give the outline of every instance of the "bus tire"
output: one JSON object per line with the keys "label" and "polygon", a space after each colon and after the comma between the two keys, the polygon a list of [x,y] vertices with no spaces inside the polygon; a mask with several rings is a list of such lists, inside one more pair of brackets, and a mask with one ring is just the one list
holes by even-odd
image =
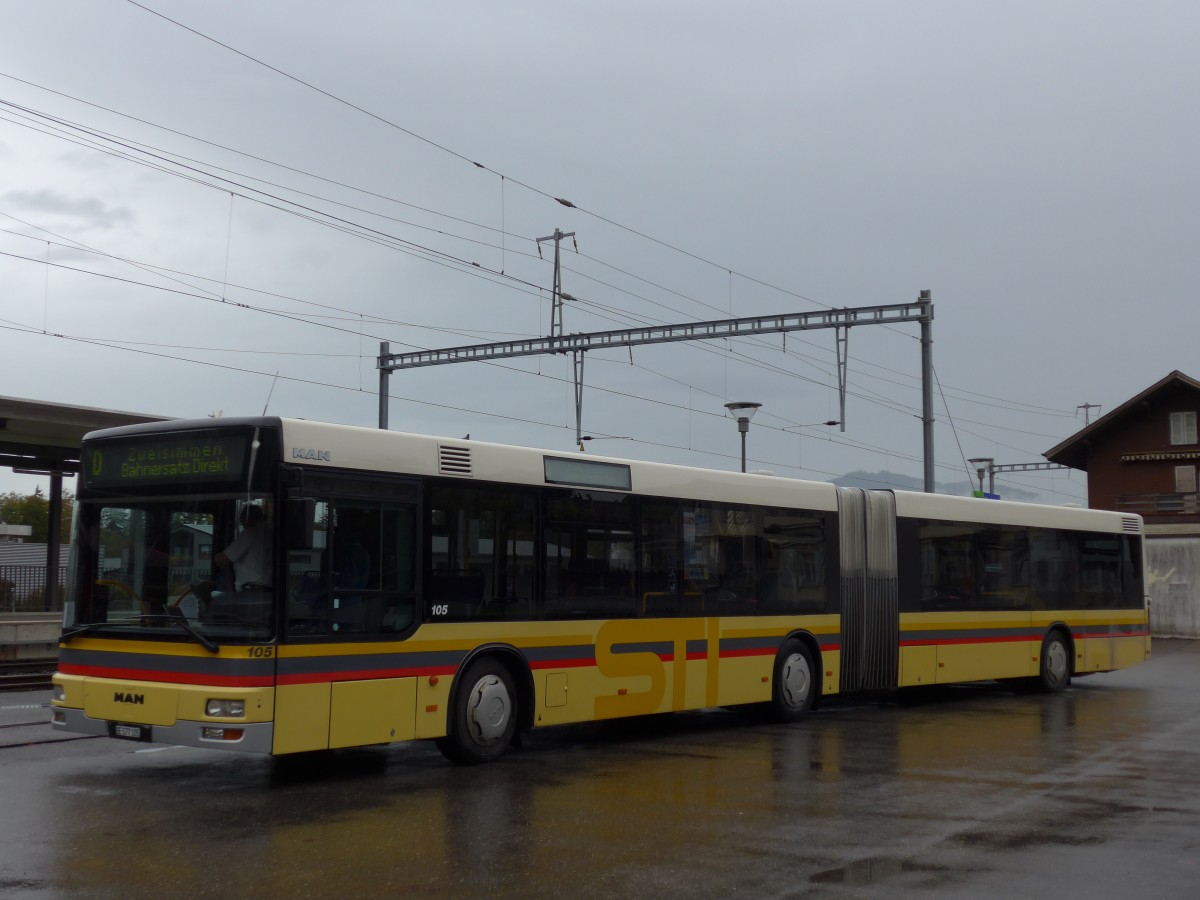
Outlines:
{"label": "bus tire", "polygon": [[815,668],[810,651],[800,640],[790,640],[780,649],[775,662],[771,704],[772,715],[777,721],[792,722],[804,717],[812,708],[815,702],[818,685]]}
{"label": "bus tire", "polygon": [[1055,628],[1048,633],[1043,641],[1041,652],[1038,686],[1041,691],[1047,693],[1056,693],[1065,690],[1070,684],[1072,673],[1072,653],[1069,641],[1061,629]]}
{"label": "bus tire", "polygon": [[487,656],[472,662],[460,676],[461,682],[455,691],[449,716],[447,736],[437,740],[437,747],[449,761],[462,765],[471,765],[491,761],[503,754],[513,741],[518,719],[517,694],[511,673],[495,656]]}

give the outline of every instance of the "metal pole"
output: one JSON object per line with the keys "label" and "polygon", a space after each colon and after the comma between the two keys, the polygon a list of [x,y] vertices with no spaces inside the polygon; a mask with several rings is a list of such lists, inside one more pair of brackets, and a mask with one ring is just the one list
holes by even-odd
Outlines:
{"label": "metal pole", "polygon": [[48,612],[56,608],[58,600],[58,583],[60,563],[60,535],[62,516],[62,472],[51,472],[50,485],[47,549],[46,577],[44,595],[44,604]]}
{"label": "metal pole", "polygon": [[749,425],[749,418],[738,418],[738,427],[741,437],[741,472],[746,473],[746,442]]}
{"label": "metal pole", "polygon": [[379,398],[378,427],[382,430],[388,430],[388,422],[389,398],[388,394],[391,369],[386,367],[384,361],[390,353],[390,342],[381,340],[379,366],[380,370],[379,383]]}
{"label": "metal pole", "polygon": [[553,235],[536,239],[539,255],[541,255],[540,244],[544,241],[554,240],[554,269],[552,289],[552,308],[550,332],[550,337],[561,337],[563,333],[563,304],[564,296],[561,289],[560,245],[563,238],[576,236],[574,232],[566,233],[556,228]]}
{"label": "metal pole", "polygon": [[923,309],[920,319],[921,331],[922,396],[923,446],[924,458],[924,491],[930,493],[935,493],[933,396],[932,335],[933,308],[930,290],[920,290],[919,301]]}
{"label": "metal pole", "polygon": [[840,422],[840,429],[843,434],[846,430],[846,405],[849,328],[837,327],[835,331],[835,342],[839,390]]}
{"label": "metal pole", "polygon": [[582,413],[584,357],[584,351],[576,349],[573,353],[574,368],[576,419],[576,445],[582,450],[583,446],[581,421]]}

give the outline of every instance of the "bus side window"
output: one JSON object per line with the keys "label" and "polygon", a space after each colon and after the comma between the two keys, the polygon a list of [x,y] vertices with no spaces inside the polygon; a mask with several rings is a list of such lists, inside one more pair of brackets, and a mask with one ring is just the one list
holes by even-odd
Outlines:
{"label": "bus side window", "polygon": [[678,501],[646,498],[640,503],[640,536],[639,545],[640,563],[637,567],[640,582],[638,587],[642,614],[649,616],[672,616],[678,614],[682,568],[680,533],[680,510]]}
{"label": "bus side window", "polygon": [[570,491],[547,494],[545,506],[544,548],[546,561],[544,611],[551,617],[627,617],[639,613],[634,584],[634,527],[633,503],[631,496],[599,491]]}
{"label": "bus side window", "polygon": [[424,574],[424,616],[430,621],[529,617],[534,611],[534,556],[536,527],[534,491],[514,487],[503,489],[437,484],[430,488],[430,509],[427,527],[427,568]]}
{"label": "bus side window", "polygon": [[978,608],[978,571],[975,526],[967,523],[921,520],[919,534],[922,568],[921,578],[922,594],[921,607],[923,611],[965,611]]}
{"label": "bus side window", "polygon": [[291,550],[288,555],[288,593],[287,597],[288,633],[294,635],[323,634],[328,632],[328,615],[327,604],[329,504],[323,500],[315,504],[314,527],[311,550]]}
{"label": "bus side window", "polygon": [[339,636],[393,634],[406,631],[415,621],[415,505],[355,499],[318,503],[313,551],[293,552],[289,606],[289,633]]}

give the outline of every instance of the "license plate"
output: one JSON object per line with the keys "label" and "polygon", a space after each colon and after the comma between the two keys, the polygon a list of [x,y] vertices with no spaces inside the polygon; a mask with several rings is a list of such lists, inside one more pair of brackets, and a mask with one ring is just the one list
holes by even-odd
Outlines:
{"label": "license plate", "polygon": [[109,723],[109,737],[146,742],[151,742],[151,726],[121,723]]}

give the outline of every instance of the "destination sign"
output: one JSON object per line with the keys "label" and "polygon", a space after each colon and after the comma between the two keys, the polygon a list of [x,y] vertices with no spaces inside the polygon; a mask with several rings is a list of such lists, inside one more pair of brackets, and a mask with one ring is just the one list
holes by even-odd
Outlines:
{"label": "destination sign", "polygon": [[86,484],[90,487],[142,486],[240,480],[243,474],[247,440],[245,435],[199,435],[188,437],[153,438],[99,444],[89,448],[83,467]]}

